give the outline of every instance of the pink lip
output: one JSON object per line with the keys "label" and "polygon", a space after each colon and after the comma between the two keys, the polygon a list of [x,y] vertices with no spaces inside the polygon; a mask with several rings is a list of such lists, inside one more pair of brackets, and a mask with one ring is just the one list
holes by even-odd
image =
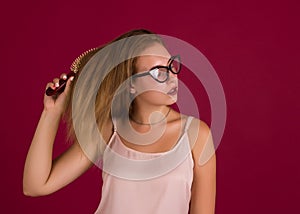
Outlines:
{"label": "pink lip", "polygon": [[176,95],[178,91],[178,88],[176,87],[174,87],[166,94],[171,95]]}

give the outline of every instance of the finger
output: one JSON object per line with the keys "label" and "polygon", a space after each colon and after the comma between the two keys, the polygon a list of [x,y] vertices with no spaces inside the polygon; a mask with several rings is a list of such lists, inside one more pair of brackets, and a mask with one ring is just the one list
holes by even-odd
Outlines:
{"label": "finger", "polygon": [[50,83],[47,83],[46,87],[45,91],[46,90],[50,87],[50,88],[55,89],[55,86],[53,82],[48,82]]}
{"label": "finger", "polygon": [[70,90],[70,87],[74,78],[74,76],[71,76],[67,81],[65,91],[66,94],[68,94]]}
{"label": "finger", "polygon": [[55,78],[54,77],[53,82],[56,88],[57,87],[59,86],[59,78]]}
{"label": "finger", "polygon": [[66,73],[62,73],[60,76],[61,79],[66,80],[67,78],[67,74]]}

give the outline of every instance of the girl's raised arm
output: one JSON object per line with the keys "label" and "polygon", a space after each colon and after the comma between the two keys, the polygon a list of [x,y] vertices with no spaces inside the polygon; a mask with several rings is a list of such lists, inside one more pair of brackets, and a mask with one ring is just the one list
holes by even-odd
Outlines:
{"label": "girl's raised arm", "polygon": [[[23,184],[23,191],[25,195],[34,196],[46,195],[56,191],[73,181],[89,168],[92,166],[92,162],[86,157],[81,149],[79,144],[75,142],[70,148],[57,158],[52,160],[53,145],[62,115],[65,109],[67,99],[70,89],[72,78],[70,78],[67,82],[65,90],[56,98],[44,95],[44,109],[42,113],[37,127],[30,147],[27,156],[24,169]],[[59,79],[55,78],[52,83],[48,83],[46,87],[54,88],[58,86]],[[64,73],[61,78],[66,79],[66,75]]]}

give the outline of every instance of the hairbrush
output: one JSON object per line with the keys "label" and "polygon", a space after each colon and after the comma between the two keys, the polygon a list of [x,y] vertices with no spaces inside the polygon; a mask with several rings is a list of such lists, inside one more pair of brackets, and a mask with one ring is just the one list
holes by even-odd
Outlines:
{"label": "hairbrush", "polygon": [[63,92],[66,86],[66,83],[69,78],[76,75],[76,74],[81,68],[84,64],[86,64],[89,58],[90,57],[85,57],[91,53],[95,52],[100,48],[93,48],[86,51],[76,58],[73,62],[70,67],[70,71],[67,75],[67,78],[65,79],[60,79],[59,82],[59,86],[54,89],[53,89],[50,87],[47,88],[45,93],[46,93],[47,96],[50,96],[57,95]]}

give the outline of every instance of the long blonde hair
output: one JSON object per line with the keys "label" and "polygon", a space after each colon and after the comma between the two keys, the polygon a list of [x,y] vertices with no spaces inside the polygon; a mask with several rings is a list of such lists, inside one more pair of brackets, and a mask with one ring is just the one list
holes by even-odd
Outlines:
{"label": "long blonde hair", "polygon": [[[144,29],[130,31],[120,36],[108,43],[102,46],[97,48],[90,52],[80,60],[80,66],[73,81],[70,92],[69,100],[68,100],[65,113],[65,117],[67,122],[67,127],[68,139],[72,140],[76,140],[75,130],[73,125],[74,115],[72,115],[72,104],[76,98],[81,100],[75,100],[81,103],[85,102],[89,103],[95,101],[94,106],[95,117],[98,129],[101,133],[104,125],[111,120],[111,107],[113,98],[120,85],[136,72],[136,65],[137,55],[143,51],[146,48],[155,43],[158,43],[164,45],[160,37],[152,32]],[[97,65],[104,65],[118,58],[127,59],[109,69],[109,71],[102,80],[92,77],[88,77],[88,84],[84,84],[85,92],[85,96],[77,97],[75,95],[74,89],[77,83],[79,76],[82,76],[86,69],[85,68],[94,56],[101,50],[118,41],[123,41],[107,51],[100,56],[97,57]],[[129,93],[122,93],[122,102],[117,103],[118,106],[114,106],[120,114],[120,117],[126,107],[126,103],[131,103]],[[90,98],[91,91],[100,81],[101,83],[95,99]],[[79,114],[87,114],[88,109],[80,109]],[[133,40],[128,39],[133,36],[139,36]],[[93,72],[100,72],[98,68]],[[132,111],[131,105],[129,111]]]}

